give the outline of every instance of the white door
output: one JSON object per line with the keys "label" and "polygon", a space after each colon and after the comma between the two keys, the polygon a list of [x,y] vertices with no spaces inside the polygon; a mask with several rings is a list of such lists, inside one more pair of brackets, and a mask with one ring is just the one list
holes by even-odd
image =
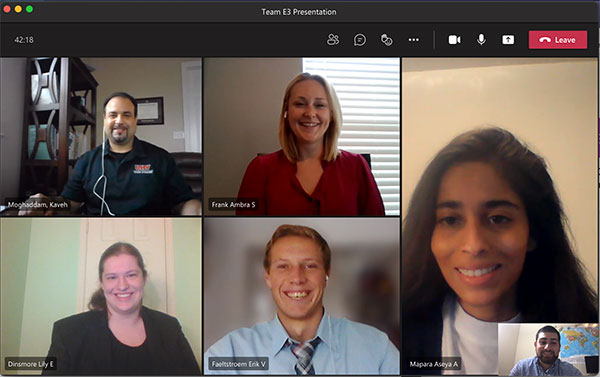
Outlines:
{"label": "white door", "polygon": [[185,139],[185,152],[202,152],[202,64],[202,60],[196,61],[182,62],[182,80],[183,102],[184,127]]}
{"label": "white door", "polygon": [[174,264],[172,236],[172,223],[170,219],[160,218],[90,218],[81,220],[81,239],[79,273],[78,306],[79,311],[86,311],[91,295],[99,288],[99,277],[98,264],[101,256],[105,249],[116,242],[128,242],[135,246],[141,253],[148,273],[144,293],[143,304],[153,309],[172,314],[175,312],[173,282]]}

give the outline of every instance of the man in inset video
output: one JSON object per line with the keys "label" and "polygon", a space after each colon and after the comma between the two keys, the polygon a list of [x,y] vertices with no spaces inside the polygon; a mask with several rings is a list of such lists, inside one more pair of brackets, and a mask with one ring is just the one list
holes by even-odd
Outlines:
{"label": "man in inset video", "polygon": [[571,364],[559,359],[560,347],[560,335],[556,328],[552,326],[544,326],[537,331],[534,345],[536,356],[519,361],[510,372],[510,376],[578,376],[583,374],[578,369]]}
{"label": "man in inset video", "polygon": [[[293,225],[283,225],[278,227],[266,247],[263,265],[266,284],[270,289],[277,308],[277,314],[271,322],[257,324],[251,328],[241,328],[230,333],[210,347],[204,357],[204,370],[206,374],[233,374],[254,373],[311,375],[316,374],[399,374],[399,353],[386,334],[370,326],[347,320],[330,317],[323,308],[323,296],[329,277],[331,258],[331,252],[327,243],[317,231],[308,227]],[[239,369],[219,370],[213,357],[268,357],[269,369],[262,371],[251,371]]]}

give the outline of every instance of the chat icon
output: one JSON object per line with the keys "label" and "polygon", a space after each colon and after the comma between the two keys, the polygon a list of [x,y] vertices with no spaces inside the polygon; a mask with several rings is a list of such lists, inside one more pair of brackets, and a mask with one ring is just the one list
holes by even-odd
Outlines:
{"label": "chat icon", "polygon": [[354,36],[354,46],[363,46],[366,42],[366,36],[363,34],[359,33]]}

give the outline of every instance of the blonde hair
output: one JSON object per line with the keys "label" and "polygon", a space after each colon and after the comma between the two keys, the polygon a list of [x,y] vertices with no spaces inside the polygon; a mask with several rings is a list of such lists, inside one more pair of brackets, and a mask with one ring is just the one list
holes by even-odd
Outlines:
{"label": "blonde hair", "polygon": [[296,137],[292,131],[285,115],[288,109],[290,96],[292,88],[298,83],[307,80],[313,80],[321,84],[326,92],[327,98],[331,111],[331,120],[328,128],[324,136],[324,149],[323,160],[330,162],[334,160],[339,153],[337,145],[339,135],[340,135],[342,124],[342,118],[341,109],[337,95],[334,89],[324,77],[319,75],[304,72],[299,74],[292,79],[288,85],[285,91],[279,122],[279,136],[280,144],[286,156],[290,162],[295,163],[299,157]]}

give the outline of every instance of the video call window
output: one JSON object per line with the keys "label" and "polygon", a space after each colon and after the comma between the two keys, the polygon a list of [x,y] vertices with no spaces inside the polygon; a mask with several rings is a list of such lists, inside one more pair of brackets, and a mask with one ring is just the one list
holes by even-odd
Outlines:
{"label": "video call window", "polygon": [[[7,375],[23,373],[34,374],[82,375],[89,374],[118,375],[128,374],[143,375],[153,374],[180,375],[200,374],[202,336],[201,305],[202,285],[201,218],[126,218],[112,219],[86,218],[58,219],[37,217],[4,219],[0,223],[1,238],[2,338],[2,373]],[[141,319],[144,325],[142,340],[129,330]],[[122,358],[125,354],[131,355],[136,351],[139,362],[124,362]]]}
{"label": "video call window", "polygon": [[[404,204],[402,302],[404,372],[418,375],[421,368],[433,373],[458,374],[506,374],[506,365],[500,366],[500,350],[505,347],[498,334],[500,325],[532,322],[573,323],[597,323],[597,236],[597,192],[595,170],[598,59],[531,59],[461,58],[419,59],[405,58],[403,62],[403,174]],[[560,375],[577,373],[566,364],[561,368],[554,360],[543,365],[543,371]],[[518,376],[535,370],[536,358],[531,366],[514,369]],[[425,338],[417,337],[418,329],[428,325],[430,331]],[[435,353],[446,363],[428,364]],[[434,113],[424,113],[431,106],[439,110]],[[443,130],[435,126],[445,121]],[[539,281],[546,281],[540,291]]]}
{"label": "video call window", "polygon": [[[305,218],[265,218],[259,219],[211,218],[205,222],[205,298],[204,302],[205,354],[204,361],[206,374],[266,373],[259,368],[253,370],[242,367],[223,368],[219,362],[233,357],[268,358],[270,368],[269,373],[292,374],[294,363],[289,363],[289,347],[280,342],[281,326],[287,328],[301,316],[309,318],[316,309],[318,318],[325,312],[316,333],[324,342],[316,348],[313,360],[316,369],[328,374],[397,374],[399,370],[398,346],[400,341],[398,288],[399,276],[399,219]],[[318,247],[311,253],[317,243],[312,237],[315,231],[325,240],[329,250],[323,265]],[[276,239],[266,258],[265,246],[270,239]],[[357,353],[364,344],[369,344],[369,350],[364,349],[360,358]],[[349,228],[357,230],[352,236],[345,231]],[[265,259],[270,262],[269,268],[264,265]],[[233,231],[238,237],[229,237]],[[307,272],[298,271],[298,265]]]}
{"label": "video call window", "polygon": [[[205,122],[219,126],[205,129],[206,153],[205,209],[207,215],[317,215],[378,216],[399,214],[399,59],[393,58],[204,58],[205,91],[212,94],[205,99]],[[339,159],[323,162],[323,179],[311,184],[310,179],[295,179],[295,172],[301,172],[302,161],[288,162],[289,156],[278,156],[279,151],[298,150],[301,154],[307,141],[293,124],[299,121],[313,125],[316,136],[336,143],[340,154]],[[324,102],[313,104],[338,110],[342,121],[332,120],[326,132],[322,123],[316,123],[321,115],[308,113],[313,109],[302,108],[305,94],[298,92],[302,87],[304,78],[298,78],[299,71],[322,76],[331,88]],[[218,199],[237,196],[239,204],[254,203],[254,208],[232,208],[228,205],[232,200]],[[281,130],[295,130],[289,134],[290,141],[281,141]],[[218,153],[226,147],[235,147],[236,154]],[[224,105],[237,111],[226,111]],[[255,85],[258,77],[262,85]],[[297,126],[312,131],[308,126]]]}
{"label": "video call window", "polygon": [[[202,58],[50,57],[28,58],[2,58],[3,104],[3,131],[7,139],[2,164],[3,170],[1,208],[3,216],[22,215],[81,216],[168,215],[199,214],[202,195],[202,116],[200,107],[202,88]],[[99,158],[106,152],[106,159]],[[156,77],[148,81],[149,75]]]}
{"label": "video call window", "polygon": [[179,1],[33,1],[0,1],[0,372],[4,375],[368,375],[561,376],[598,374],[598,272],[600,127],[598,1]]}
{"label": "video call window", "polygon": [[[523,323],[519,324],[502,324],[498,327],[499,351],[499,375],[522,375],[537,370],[537,366],[531,363],[532,358],[540,357],[543,362],[540,368],[545,367],[552,372],[554,371],[563,375],[578,375],[577,371],[583,375],[593,375],[598,373],[598,324],[574,323],[553,324],[543,323]],[[555,361],[560,358],[560,363]]]}

